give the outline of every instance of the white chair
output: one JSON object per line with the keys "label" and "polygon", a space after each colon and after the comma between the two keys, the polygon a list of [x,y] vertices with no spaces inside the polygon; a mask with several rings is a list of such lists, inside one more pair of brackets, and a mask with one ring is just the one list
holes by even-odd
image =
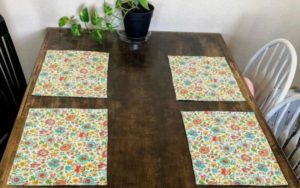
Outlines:
{"label": "white chair", "polygon": [[292,44],[288,40],[284,39],[277,39],[268,43],[258,50],[255,54],[250,60],[244,70],[243,75],[251,80],[254,86],[255,92],[254,97],[257,104],[263,113],[264,114],[268,111],[275,105],[282,101],[285,97],[291,85],[296,71],[297,61],[297,55],[295,50]]}
{"label": "white chair", "polygon": [[283,150],[290,163],[292,168],[294,169],[296,174],[299,179],[300,175],[300,168],[298,165],[300,161],[300,148],[299,144],[300,132],[300,95],[298,94],[285,99],[270,110],[266,115],[266,119],[279,145]]}
{"label": "white chair", "polygon": [[300,166],[299,166],[295,169],[295,173],[298,179],[300,178]]}

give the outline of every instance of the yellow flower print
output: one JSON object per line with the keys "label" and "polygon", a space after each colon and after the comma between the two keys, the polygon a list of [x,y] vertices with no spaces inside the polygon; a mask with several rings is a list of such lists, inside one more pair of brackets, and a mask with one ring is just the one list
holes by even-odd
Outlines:
{"label": "yellow flower print", "polygon": [[[219,111],[209,112],[196,112],[190,111],[188,112],[182,112],[183,120],[193,164],[194,173],[197,185],[236,185],[240,184],[245,185],[261,186],[284,185],[288,185],[266,139],[261,138],[264,136],[253,112],[223,112]],[[197,122],[200,118],[202,121],[200,126]],[[248,121],[252,121],[251,126],[247,126]],[[258,176],[261,181],[255,181]],[[272,175],[272,181],[269,180]],[[235,125],[233,130],[232,124]],[[193,126],[189,126],[192,122]]]}
{"label": "yellow flower print", "polygon": [[39,183],[39,181],[38,180],[34,180],[30,183],[32,183],[32,185],[38,185]]}
{"label": "yellow flower print", "polygon": [[177,100],[185,100],[208,101],[245,101],[243,96],[232,72],[225,58],[223,57],[216,57],[194,56],[169,56],[169,62],[171,70],[173,82],[175,90]]}
{"label": "yellow flower print", "polygon": [[70,181],[74,184],[77,184],[81,181],[79,180],[81,179],[75,178]]}
{"label": "yellow flower print", "polygon": [[[107,75],[109,55],[108,53],[96,52],[85,53],[84,51],[62,51],[48,50],[43,65],[33,92],[33,95],[44,96],[65,96],[82,97],[86,97],[107,98]],[[69,57],[69,54],[73,54],[72,58]],[[96,70],[96,67],[101,67],[101,69]]]}
{"label": "yellow flower print", "polygon": [[20,161],[19,163],[19,167],[23,168],[24,166],[25,168],[26,162],[24,161]]}
{"label": "yellow flower print", "polygon": [[[41,186],[48,185],[64,185],[68,184],[75,185],[107,185],[107,124],[107,109],[69,109],[65,108],[45,109],[40,108],[38,109],[30,109],[26,121],[26,125],[24,129],[24,134],[21,139],[16,156],[7,183],[9,185],[21,185],[25,183],[28,185],[37,185]],[[78,125],[82,125],[89,124],[89,127],[93,129],[89,134]],[[33,136],[29,134],[32,129],[37,134]]]}
{"label": "yellow flower print", "polygon": [[37,130],[31,129],[30,132],[31,135],[36,135],[37,132],[35,131]]}
{"label": "yellow flower print", "polygon": [[232,169],[230,170],[232,173],[236,173],[237,172],[237,168],[238,167],[234,166],[230,168]]}
{"label": "yellow flower print", "polygon": [[54,157],[58,156],[58,152],[53,152],[50,154]]}

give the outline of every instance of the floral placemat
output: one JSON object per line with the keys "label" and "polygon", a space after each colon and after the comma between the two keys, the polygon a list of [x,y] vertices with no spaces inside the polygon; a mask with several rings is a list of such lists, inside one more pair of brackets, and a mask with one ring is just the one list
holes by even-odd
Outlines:
{"label": "floral placemat", "polygon": [[23,133],[7,183],[9,185],[107,185],[107,144],[108,140],[107,121],[107,109],[36,109],[30,109],[26,122]]}
{"label": "floral placemat", "polygon": [[179,100],[210,101],[245,101],[245,100],[236,81],[232,72],[224,57],[216,57],[194,56],[169,56],[169,62],[171,69],[174,87],[175,87],[176,99]]}
{"label": "floral placemat", "polygon": [[45,59],[43,63],[42,68],[33,91],[33,95],[42,96],[54,96],[77,97],[107,98],[107,78],[108,62],[109,54],[101,52],[81,51],[60,51],[48,50]]}
{"label": "floral placemat", "polygon": [[193,112],[182,112],[182,114],[192,160],[196,184],[203,185],[248,185],[259,186],[288,185],[266,139],[259,125],[253,112],[222,112],[218,111],[206,112],[195,111]]}

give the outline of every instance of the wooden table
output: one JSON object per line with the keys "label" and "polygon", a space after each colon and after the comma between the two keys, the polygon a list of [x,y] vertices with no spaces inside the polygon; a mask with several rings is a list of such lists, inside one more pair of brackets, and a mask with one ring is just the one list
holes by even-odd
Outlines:
{"label": "wooden table", "polygon": [[[105,39],[103,45],[99,45],[89,36],[78,38],[71,36],[68,30],[62,29],[48,28],[45,40],[41,49],[16,121],[1,163],[0,176],[1,176],[0,187],[5,188],[7,180],[22,133],[24,125],[29,108],[35,108],[39,107],[46,108],[108,108],[109,116],[108,123],[109,127],[108,166],[108,179],[109,185],[103,187],[135,187],[139,188],[154,187],[168,187],[175,188],[196,187],[186,135],[180,111],[197,110],[248,111],[254,111],[288,182],[290,187],[299,187],[298,182],[271,133],[261,113],[256,106],[224,41],[220,34],[198,33],[153,32],[148,42],[138,46],[138,50],[133,46],[119,40],[116,34],[108,34]],[[47,49],[58,50],[88,50],[109,52],[108,89],[108,99],[101,99],[56,97],[40,97],[31,95]],[[230,65],[247,102],[186,102],[176,101],[168,59],[167,55],[225,56]]]}

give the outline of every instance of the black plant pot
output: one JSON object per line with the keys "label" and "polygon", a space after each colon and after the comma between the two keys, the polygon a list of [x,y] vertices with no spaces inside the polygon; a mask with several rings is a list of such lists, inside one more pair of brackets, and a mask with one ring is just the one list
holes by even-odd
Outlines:
{"label": "black plant pot", "polygon": [[154,9],[154,6],[150,4],[149,5],[150,10],[147,10],[141,7],[139,9],[135,9],[130,11],[125,15],[124,20],[124,25],[126,34],[128,39],[132,41],[141,41],[145,40],[146,37],[149,29],[150,24]]}

